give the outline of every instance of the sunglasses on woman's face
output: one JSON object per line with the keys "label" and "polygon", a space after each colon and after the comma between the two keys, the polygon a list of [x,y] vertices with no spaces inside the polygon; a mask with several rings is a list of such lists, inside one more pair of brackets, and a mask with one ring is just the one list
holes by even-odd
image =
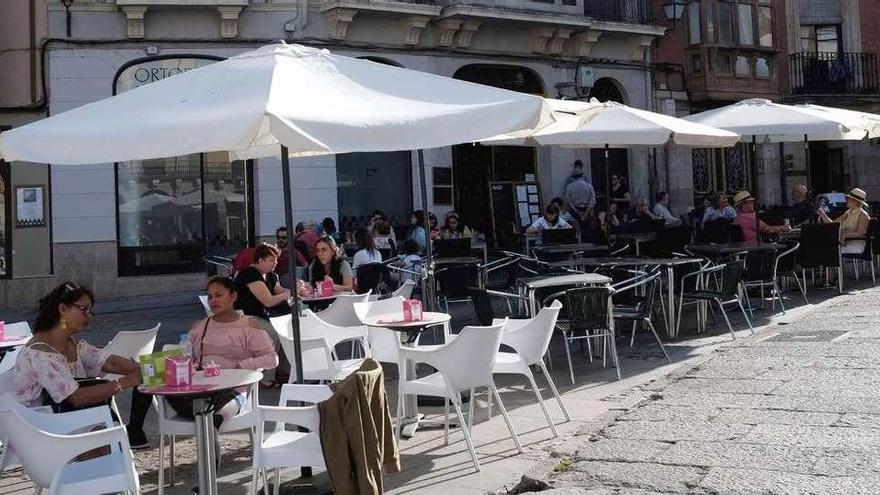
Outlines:
{"label": "sunglasses on woman's face", "polygon": [[93,316],[93,311],[92,313],[93,308],[91,306],[78,304],[76,302],[71,305],[79,309],[85,316],[89,317]]}

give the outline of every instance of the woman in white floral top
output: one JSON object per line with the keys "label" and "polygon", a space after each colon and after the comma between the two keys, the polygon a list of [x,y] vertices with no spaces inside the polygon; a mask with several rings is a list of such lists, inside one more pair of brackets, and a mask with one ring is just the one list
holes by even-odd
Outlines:
{"label": "woman in white floral top", "polygon": [[[150,403],[149,397],[140,393],[134,388],[142,382],[139,367],[132,360],[115,355],[102,356],[101,350],[82,340],[76,341],[73,336],[84,330],[91,320],[94,296],[90,289],[68,282],[59,286],[41,300],[34,328],[34,337],[21,351],[15,365],[13,381],[14,392],[19,401],[28,406],[43,405],[43,391],[56,403],[66,402],[71,407],[78,408],[100,405],[116,394],[129,388],[133,389],[132,407],[128,430],[129,437],[133,448],[146,446],[146,438],[143,432],[143,422]],[[76,378],[93,378],[106,373],[124,375],[117,380],[81,388]]]}

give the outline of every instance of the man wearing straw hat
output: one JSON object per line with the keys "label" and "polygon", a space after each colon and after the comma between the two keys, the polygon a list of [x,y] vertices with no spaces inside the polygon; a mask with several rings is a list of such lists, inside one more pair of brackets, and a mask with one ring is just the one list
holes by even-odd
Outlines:
{"label": "man wearing straw hat", "polygon": [[866,192],[859,188],[853,188],[846,196],[848,210],[835,220],[831,220],[821,208],[817,211],[819,219],[822,223],[840,222],[840,233],[843,244],[841,252],[845,254],[858,254],[863,252],[865,248],[865,239],[870,221],[870,217],[866,210]]}
{"label": "man wearing straw hat", "polygon": [[771,234],[783,232],[790,230],[790,227],[785,225],[777,226],[770,226],[758,218],[755,209],[755,198],[751,195],[749,191],[744,190],[737,193],[734,197],[734,205],[738,210],[738,214],[734,224],[739,225],[742,231],[744,242],[755,243],[759,242],[759,230],[761,234]]}

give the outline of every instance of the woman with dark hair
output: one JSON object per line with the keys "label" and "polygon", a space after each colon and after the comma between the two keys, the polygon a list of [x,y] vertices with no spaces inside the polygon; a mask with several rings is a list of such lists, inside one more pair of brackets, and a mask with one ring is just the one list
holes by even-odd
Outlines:
{"label": "woman with dark hair", "polygon": [[329,217],[325,217],[321,223],[324,235],[329,236],[334,239],[337,244],[341,244],[342,238],[336,227],[335,221]]}
{"label": "woman with dark hair", "polygon": [[381,255],[375,246],[373,238],[368,229],[362,227],[357,229],[355,236],[355,241],[359,249],[353,256],[352,268],[356,270],[359,266],[374,263],[380,263],[383,261]]}
{"label": "woman with dark hair", "polygon": [[427,234],[424,228],[424,210],[416,210],[411,214],[410,223],[410,228],[405,239],[412,239],[417,243],[421,252],[424,252],[427,246]]}
{"label": "woman with dark hair", "polygon": [[626,180],[622,175],[615,173],[611,174],[611,187],[610,189],[611,201],[617,204],[620,211],[625,212],[630,209],[630,199],[631,199],[629,190],[626,184]]}
{"label": "woman with dark hair", "polygon": [[348,262],[338,256],[336,245],[331,238],[327,237],[320,238],[316,246],[316,258],[309,267],[308,271],[311,282],[327,280],[332,280],[335,292],[346,291],[351,291],[353,288],[353,276],[352,269]]}
{"label": "woman with dark hair", "polygon": [[472,238],[474,235],[473,231],[462,222],[458,212],[452,211],[446,214],[444,225],[440,235],[442,239],[451,239]]}
{"label": "woman with dark hair", "polygon": [[[389,236],[391,240],[396,240],[396,238],[393,227],[386,214],[381,210],[373,210],[368,226],[367,226],[374,238],[374,240],[381,236]],[[379,223],[385,221],[387,232],[383,233],[378,231]],[[387,248],[377,243],[377,248],[382,249]]]}
{"label": "woman with dark hair", "polygon": [[438,222],[437,218],[433,213],[429,211],[428,213],[429,217],[429,222],[431,231],[430,232],[430,236],[431,240],[435,240],[440,238],[440,230],[438,226]]}
{"label": "woman with dark hair", "polygon": [[393,254],[397,249],[397,245],[393,229],[388,221],[384,219],[377,219],[369,231],[373,237],[373,241],[376,249],[387,249]]}
{"label": "woman with dark hair", "polygon": [[[71,410],[102,405],[115,395],[127,389],[132,389],[132,404],[127,432],[132,449],[148,447],[143,428],[144,420],[152,399],[135,389],[142,381],[139,366],[131,360],[117,355],[102,356],[102,351],[83,340],[77,340],[73,337],[82,332],[91,321],[95,295],[86,287],[67,282],[55,288],[40,301],[32,338],[21,350],[15,364],[13,379],[14,394],[19,401],[30,407],[58,403],[61,410]],[[82,387],[77,379],[94,378],[107,373],[122,375],[119,379]]]}
{"label": "woman with dark hair", "polygon": [[[249,316],[242,316],[234,309],[237,296],[235,283],[229,277],[215,276],[209,280],[206,289],[209,305],[213,315],[195,322],[189,332],[189,340],[192,344],[194,364],[199,368],[211,364],[217,364],[223,369],[271,369],[278,366],[279,360],[272,341],[257,318]],[[247,403],[247,388],[240,388],[214,402],[214,427],[219,428],[223,421],[235,417]],[[169,396],[166,401],[182,417],[193,418],[192,398]]]}

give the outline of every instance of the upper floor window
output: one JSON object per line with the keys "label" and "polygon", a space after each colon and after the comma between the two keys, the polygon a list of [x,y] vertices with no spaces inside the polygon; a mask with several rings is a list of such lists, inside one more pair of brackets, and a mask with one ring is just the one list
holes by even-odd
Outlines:
{"label": "upper floor window", "polygon": [[841,46],[840,25],[809,25],[800,27],[801,51],[810,53],[823,52],[837,53],[841,51]]}
{"label": "upper floor window", "polygon": [[755,43],[754,39],[753,16],[753,5],[745,3],[737,3],[737,17],[738,39],[739,45],[753,46]]}
{"label": "upper floor window", "polygon": [[691,44],[697,44],[701,43],[701,25],[700,2],[691,2],[688,7],[688,13],[689,39]]}
{"label": "upper floor window", "polygon": [[773,47],[773,8],[762,6],[758,8],[758,23],[759,45],[763,47]]}

